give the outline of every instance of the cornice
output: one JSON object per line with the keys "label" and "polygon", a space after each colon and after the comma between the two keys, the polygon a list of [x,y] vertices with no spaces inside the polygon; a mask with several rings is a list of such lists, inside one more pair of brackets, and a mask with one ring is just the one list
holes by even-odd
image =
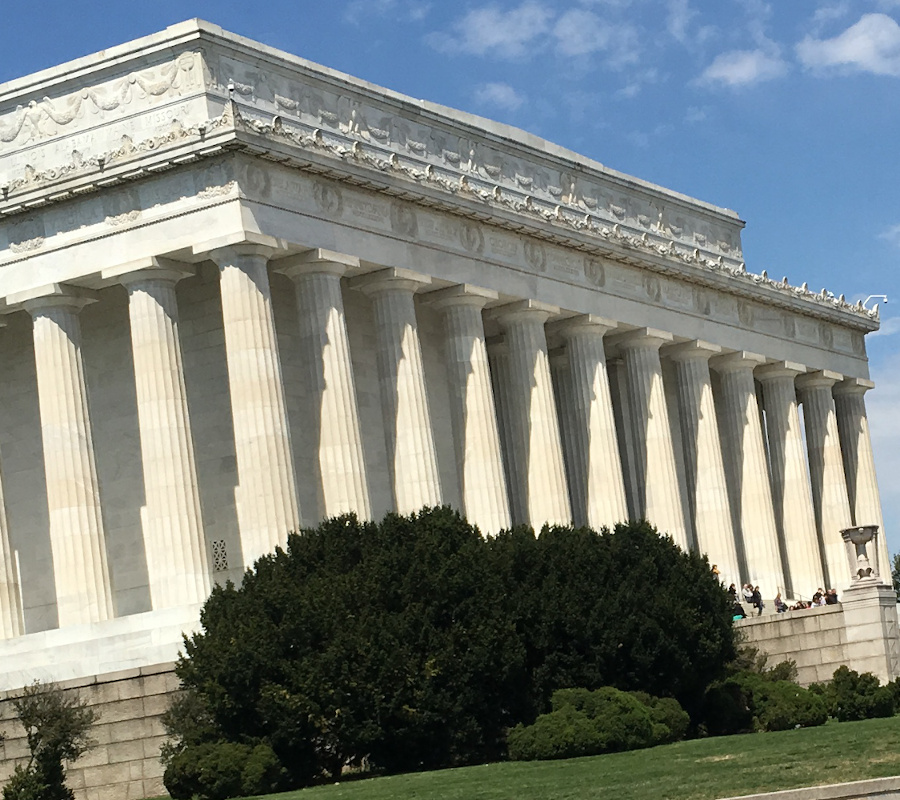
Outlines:
{"label": "cornice", "polygon": [[222,115],[187,128],[176,122],[165,132],[137,143],[126,139],[117,149],[86,159],[78,159],[43,172],[28,171],[0,189],[0,221],[48,205],[231,151],[238,151],[481,221],[490,224],[744,298],[865,331],[878,329],[878,314],[824,291],[818,293],[761,275],[747,272],[743,263],[731,263],[675,241],[662,219],[647,230],[636,229],[633,223],[603,219],[571,204],[553,202],[451,167],[435,167],[413,152],[401,155],[383,146],[277,118],[265,120],[229,99]]}

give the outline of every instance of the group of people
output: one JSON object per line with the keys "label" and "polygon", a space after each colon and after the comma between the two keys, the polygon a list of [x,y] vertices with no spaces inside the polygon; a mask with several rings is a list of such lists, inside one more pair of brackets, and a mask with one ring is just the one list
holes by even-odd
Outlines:
{"label": "group of people", "polygon": [[838,597],[837,590],[833,588],[826,591],[820,587],[814,594],[811,601],[800,600],[796,603],[789,607],[782,601],[783,608],[778,608],[778,598],[776,598],[776,609],[780,612],[790,610],[799,610],[828,605],[838,604]]}
{"label": "group of people", "polygon": [[[764,603],[759,588],[749,583],[743,585],[739,597],[735,584],[732,583],[728,589],[733,605],[733,620],[744,619],[747,615],[744,610],[743,603],[749,604],[757,610],[757,617],[763,613]],[[775,608],[777,613],[783,613],[789,610],[799,610],[828,605],[838,604],[838,598],[837,589],[826,590],[819,588],[814,594],[811,601],[799,600],[794,604],[789,606],[782,598],[780,592],[776,594],[774,601]]]}
{"label": "group of people", "polygon": [[735,584],[733,582],[729,587],[728,591],[733,603],[733,615],[734,619],[738,619],[746,617],[741,600],[746,603],[757,609],[757,616],[761,615],[764,607],[764,603],[758,586],[754,586],[749,583],[744,584],[741,591],[741,597],[739,598]]}

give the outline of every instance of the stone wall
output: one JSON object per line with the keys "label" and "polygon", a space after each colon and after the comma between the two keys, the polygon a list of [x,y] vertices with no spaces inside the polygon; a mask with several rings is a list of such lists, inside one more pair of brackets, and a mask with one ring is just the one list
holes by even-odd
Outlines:
{"label": "stone wall", "polygon": [[[101,715],[91,732],[97,746],[69,768],[68,784],[75,792],[76,800],[141,800],[167,794],[162,781],[163,768],[159,761],[159,749],[165,738],[160,718],[178,684],[172,663],[153,666],[68,681],[59,685],[77,693]],[[17,692],[0,692],[0,730],[6,733],[5,743],[0,746],[0,784],[4,783],[16,765],[27,760],[28,750],[23,730],[19,724],[11,701]]]}
{"label": "stone wall", "polygon": [[753,644],[769,656],[769,664],[773,665],[785,660],[794,660],[797,665],[799,682],[805,686],[815,682],[830,680],[835,669],[847,662],[845,624],[843,608],[838,605],[747,618],[735,624],[749,644]]}
{"label": "stone wall", "polygon": [[838,666],[845,665],[859,672],[873,672],[884,684],[900,676],[900,644],[896,597],[892,588],[883,584],[863,584],[859,582],[845,592],[841,604],[748,618],[735,624],[749,642],[768,655],[770,665],[789,659],[797,663],[799,684],[806,686],[814,682],[829,680]]}

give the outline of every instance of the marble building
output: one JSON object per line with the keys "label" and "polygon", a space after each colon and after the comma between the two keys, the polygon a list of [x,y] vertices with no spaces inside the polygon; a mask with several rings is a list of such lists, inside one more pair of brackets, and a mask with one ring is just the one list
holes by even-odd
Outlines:
{"label": "marble building", "polygon": [[[758,583],[765,596],[808,597],[820,586],[851,583],[840,529],[882,522],[865,406],[869,381],[864,338],[879,325],[876,311],[751,271],[743,263],[737,214],[625,175],[522,131],[377,87],[193,20],[145,38],[0,86],[0,570],[0,689],[16,689],[34,678],[69,679],[170,662],[213,582],[234,578],[296,528],[347,511],[368,518],[444,503],[460,508],[488,535],[517,522],[605,525],[644,515],[682,546],[706,551],[726,581]],[[882,536],[878,554],[882,569],[889,563]]]}

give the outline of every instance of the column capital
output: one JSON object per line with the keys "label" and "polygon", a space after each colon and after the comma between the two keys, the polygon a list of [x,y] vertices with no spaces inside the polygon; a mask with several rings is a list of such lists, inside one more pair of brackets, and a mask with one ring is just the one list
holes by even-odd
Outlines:
{"label": "column capital", "polygon": [[405,290],[411,293],[415,293],[425,286],[431,285],[432,281],[431,277],[408,269],[391,267],[352,278],[349,284],[350,288],[361,291],[369,297],[385,291],[398,290]]}
{"label": "column capital", "polygon": [[696,359],[701,360],[707,360],[722,353],[722,347],[702,340],[695,340],[687,342],[681,343],[671,345],[665,348],[662,354],[671,360],[678,362],[682,362]]}
{"label": "column capital", "polygon": [[564,368],[568,367],[570,362],[569,358],[569,354],[566,348],[558,347],[548,351],[548,359],[551,366],[555,367]]}
{"label": "column capital", "polygon": [[805,374],[808,370],[806,366],[796,362],[786,361],[781,361],[763,365],[756,369],[754,373],[756,378],[763,382],[786,378],[794,379],[799,376]]}
{"label": "column capital", "polygon": [[504,326],[508,324],[526,319],[536,321],[545,322],[549,317],[557,315],[560,311],[558,306],[531,299],[525,299],[501,305],[491,309],[490,315]]}
{"label": "column capital", "polygon": [[843,374],[828,370],[820,370],[803,375],[797,379],[797,386],[801,391],[809,389],[820,388],[830,388],[843,379]]}
{"label": "column capital", "polygon": [[316,248],[305,252],[277,259],[272,265],[274,271],[284,274],[293,280],[307,274],[332,274],[340,277],[349,272],[358,270],[360,265],[359,258],[320,248]]}
{"label": "column capital", "polygon": [[551,332],[560,334],[566,339],[581,335],[603,336],[608,332],[619,327],[619,323],[611,319],[591,314],[585,314],[551,322],[549,328]]}
{"label": "column capital", "polygon": [[742,371],[748,371],[752,372],[758,366],[765,363],[765,356],[747,351],[737,351],[712,358],[710,364],[719,374],[724,374]]}
{"label": "column capital", "polygon": [[610,338],[610,344],[619,350],[626,350],[644,348],[651,348],[657,350],[661,347],[674,341],[674,335],[666,331],[647,327],[643,327],[617,334]]}
{"label": "column capital", "polygon": [[236,256],[260,256],[269,259],[274,253],[285,249],[285,244],[280,240],[270,236],[251,232],[239,232],[193,245],[192,250],[193,255],[209,258],[221,266],[223,261]]}
{"label": "column capital", "polygon": [[125,263],[102,271],[101,276],[104,281],[113,280],[128,288],[136,284],[148,281],[162,281],[176,283],[184,278],[195,275],[195,270],[191,266],[168,258],[153,256]]}
{"label": "column capital", "polygon": [[443,310],[450,307],[461,306],[471,306],[481,309],[488,303],[498,300],[499,294],[495,291],[467,284],[459,284],[428,293],[423,297],[436,308]]}
{"label": "column capital", "polygon": [[97,301],[97,296],[95,292],[79,287],[55,283],[11,295],[7,299],[9,305],[18,304],[33,316],[49,309],[56,308],[64,308],[78,313],[86,306]]}
{"label": "column capital", "polygon": [[868,391],[874,388],[875,384],[871,380],[859,378],[847,378],[835,384],[833,390],[834,394],[842,396],[851,395],[863,396]]}

